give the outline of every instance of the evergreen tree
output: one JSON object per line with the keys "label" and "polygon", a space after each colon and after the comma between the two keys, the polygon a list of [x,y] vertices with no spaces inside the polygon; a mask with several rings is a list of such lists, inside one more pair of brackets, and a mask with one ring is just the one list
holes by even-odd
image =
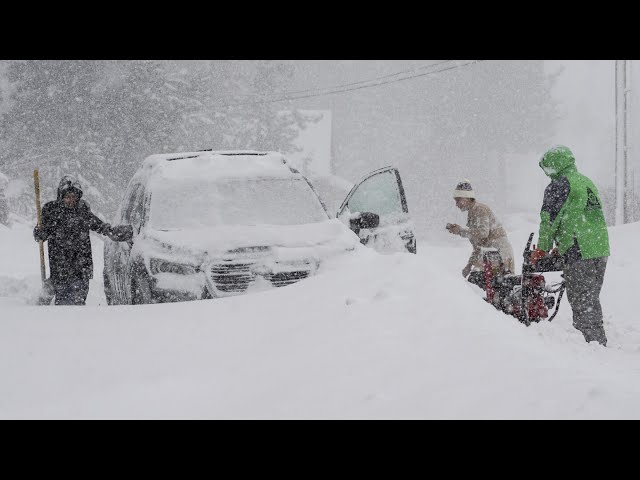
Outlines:
{"label": "evergreen tree", "polygon": [[0,112],[0,136],[3,142],[0,154],[0,166],[9,177],[24,180],[25,189],[19,201],[27,212],[33,212],[33,196],[29,184],[34,167],[41,170],[43,200],[54,198],[59,179],[65,174],[76,175],[83,185],[86,197],[95,211],[111,218],[129,180],[144,158],[153,153],[207,149],[262,149],[290,151],[295,134],[294,125],[304,124],[304,117],[295,114],[281,115],[270,107],[239,106],[259,88],[277,90],[288,74],[278,62],[263,62],[256,67],[255,62],[115,61],[8,61],[2,63],[0,82],[3,108]]}

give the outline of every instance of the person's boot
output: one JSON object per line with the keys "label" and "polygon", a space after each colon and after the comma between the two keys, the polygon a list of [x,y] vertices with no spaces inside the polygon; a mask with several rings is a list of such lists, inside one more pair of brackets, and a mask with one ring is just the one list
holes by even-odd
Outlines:
{"label": "person's boot", "polygon": [[582,332],[586,342],[588,343],[592,341],[596,341],[606,348],[607,340],[603,326],[598,328],[591,328],[583,330]]}

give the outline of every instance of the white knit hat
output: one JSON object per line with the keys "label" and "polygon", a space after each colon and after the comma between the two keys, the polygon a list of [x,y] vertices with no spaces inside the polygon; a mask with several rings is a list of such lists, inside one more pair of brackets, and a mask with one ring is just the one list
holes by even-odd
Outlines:
{"label": "white knit hat", "polygon": [[458,183],[453,193],[453,198],[468,198],[475,199],[475,195],[471,185],[470,180],[465,179]]}

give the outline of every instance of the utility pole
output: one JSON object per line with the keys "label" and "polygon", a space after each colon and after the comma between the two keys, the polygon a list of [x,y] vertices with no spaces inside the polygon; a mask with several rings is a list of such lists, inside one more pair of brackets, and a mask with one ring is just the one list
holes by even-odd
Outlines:
{"label": "utility pole", "polygon": [[630,205],[628,173],[628,157],[629,151],[628,138],[628,128],[630,116],[630,90],[631,62],[626,60],[615,60],[616,108],[616,148],[615,181],[616,204],[615,213],[615,224],[620,225],[630,221]]}

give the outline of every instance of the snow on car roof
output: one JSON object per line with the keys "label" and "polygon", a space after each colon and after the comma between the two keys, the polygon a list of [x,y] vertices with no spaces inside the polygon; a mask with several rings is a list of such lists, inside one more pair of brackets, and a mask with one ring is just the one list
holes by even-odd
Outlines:
{"label": "snow on car roof", "polygon": [[275,152],[248,151],[201,151],[151,155],[144,160],[141,168],[136,176],[138,180],[149,179],[159,180],[211,180],[219,178],[258,177],[290,177],[294,174],[281,153]]}

